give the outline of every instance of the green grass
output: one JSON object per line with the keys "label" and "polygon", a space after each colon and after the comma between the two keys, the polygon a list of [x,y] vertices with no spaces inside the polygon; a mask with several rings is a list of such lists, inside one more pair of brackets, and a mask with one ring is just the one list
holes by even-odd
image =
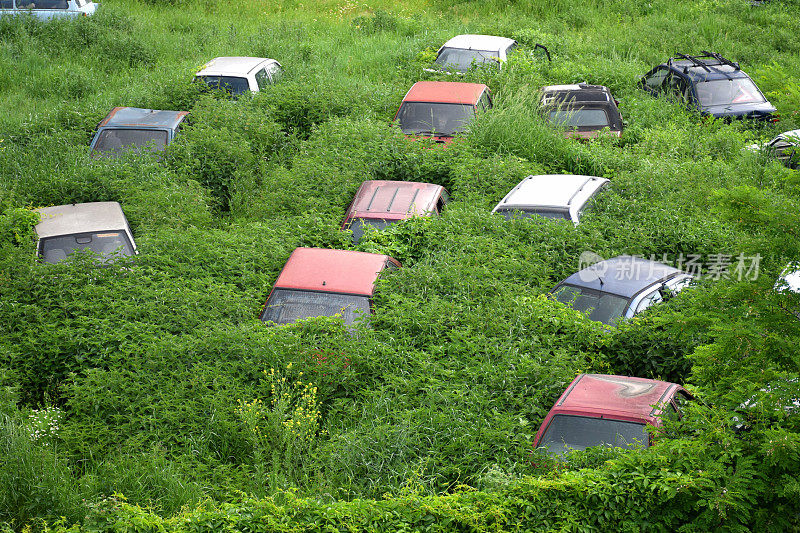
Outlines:
{"label": "green grass", "polygon": [[[507,503],[519,487],[562,487],[539,495],[552,508],[574,509],[573,489],[591,481],[602,496],[621,477],[651,480],[663,490],[640,511],[663,505],[665,529],[697,520],[707,529],[776,527],[769,517],[798,515],[791,482],[777,494],[762,480],[797,476],[797,422],[760,413],[747,440],[728,427],[731,411],[775,378],[799,375],[797,297],[770,290],[787,261],[800,257],[797,229],[800,194],[798,173],[744,150],[745,145],[800,126],[797,1],[777,0],[757,8],[742,0],[711,2],[452,2],[236,2],[107,0],[96,16],[69,21],[0,20],[0,416],[0,487],[0,521],[18,530],[36,520],[94,523],[108,505],[126,517],[122,497],[163,517],[258,498],[266,505],[292,489],[310,506],[337,500],[335,509],[384,509],[370,498],[469,494],[467,484]],[[584,371],[633,374],[684,382],[713,407],[689,415],[689,432],[643,452],[579,457],[565,467],[530,461],[531,441],[551,405],[576,374]],[[611,333],[544,296],[557,282],[574,272],[585,249],[610,257],[624,253],[675,259],[680,255],[762,255],[760,280],[706,282]],[[466,32],[510,35],[523,45],[500,72],[470,73],[463,80],[489,83],[497,104],[462,141],[444,148],[406,140],[390,123],[401,99],[446,38]],[[394,255],[404,266],[379,283],[372,328],[350,336],[334,319],[315,319],[293,327],[267,328],[256,318],[281,268],[295,246],[350,248]],[[639,77],[672,54],[712,49],[740,62],[780,111],[781,123],[757,128],[706,120],[637,88]],[[98,269],[88,260],[48,266],[36,262],[28,208],[86,201],[120,201],[142,252],[130,270]],[[353,245],[338,226],[351,197],[366,178],[427,181],[446,185],[454,199],[440,218],[408,221]],[[583,173],[609,177],[612,185],[578,227],[551,221],[504,220],[488,212],[523,176],[540,173]],[[622,137],[581,144],[564,139],[543,122],[536,110],[536,92],[541,85],[583,81],[610,86],[628,125]],[[119,161],[93,161],[86,154],[94,128],[111,107],[120,105],[189,110],[191,120],[161,160],[135,156]],[[237,407],[257,399],[271,406],[270,368],[289,381],[316,383],[320,430],[306,447],[296,445],[272,412],[272,435],[259,441]],[[286,69],[286,80],[261,94],[232,101],[198,93],[191,76],[204,62],[218,55],[274,56]],[[22,429],[31,410],[53,405],[66,416],[51,448],[29,439]],[[702,469],[688,497],[662,477]],[[616,514],[598,527],[621,528],[628,510],[608,503]],[[549,46],[552,64],[531,53],[537,41]]]}

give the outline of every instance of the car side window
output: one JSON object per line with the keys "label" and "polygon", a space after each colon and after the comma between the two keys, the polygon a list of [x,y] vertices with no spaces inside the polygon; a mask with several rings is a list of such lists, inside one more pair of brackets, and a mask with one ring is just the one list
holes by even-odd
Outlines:
{"label": "car side window", "polygon": [[674,408],[679,418],[682,417],[685,406],[692,400],[691,396],[683,390],[679,390],[673,398],[672,403],[674,404]]}
{"label": "car side window", "polygon": [[692,100],[691,95],[691,90],[689,85],[685,79],[679,75],[673,72],[671,72],[667,80],[668,92],[676,98],[686,103],[691,103]]}
{"label": "car side window", "polygon": [[273,84],[278,82],[281,78],[283,73],[281,67],[277,63],[273,63],[264,68],[268,73]]}
{"label": "car side window", "polygon": [[31,9],[35,8],[33,0],[17,0],[16,2],[17,8],[27,8]]}
{"label": "car side window", "polygon": [[666,78],[668,72],[669,71],[663,68],[659,68],[659,69],[645,77],[645,83],[646,87],[652,91],[656,92],[660,91],[665,78]]}
{"label": "car side window", "polygon": [[0,0],[0,8],[3,9],[8,9],[13,8],[13,0]]}
{"label": "car side window", "polygon": [[483,110],[487,110],[491,108],[492,107],[492,103],[491,98],[488,93],[488,91],[484,91],[484,92],[481,96],[479,101],[481,106]]}
{"label": "car side window", "polygon": [[662,297],[658,289],[656,289],[650,293],[645,295],[641,300],[638,305],[635,312],[639,313],[643,311],[649,307],[654,304],[662,301]]}
{"label": "car side window", "polygon": [[271,84],[271,80],[266,68],[262,68],[262,69],[258,71],[255,75],[255,79],[259,90],[264,90]]}

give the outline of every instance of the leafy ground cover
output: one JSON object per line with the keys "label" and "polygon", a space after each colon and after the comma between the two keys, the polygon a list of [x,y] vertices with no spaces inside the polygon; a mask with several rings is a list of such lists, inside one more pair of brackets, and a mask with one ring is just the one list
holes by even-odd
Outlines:
{"label": "leafy ground cover", "polygon": [[[798,393],[799,296],[772,290],[782,267],[800,256],[799,175],[742,147],[800,125],[800,45],[797,1],[777,0],[756,8],[744,0],[709,2],[452,2],[236,2],[108,0],[94,17],[58,22],[0,19],[0,451],[0,520],[6,529],[145,530],[443,530],[785,530],[798,527],[800,440],[797,414],[783,409]],[[405,265],[380,282],[372,327],[351,335],[335,320],[319,318],[290,327],[266,328],[256,317],[281,267],[295,246],[354,248],[338,225],[353,194],[364,179],[424,180],[445,185],[454,197],[441,218],[412,220],[366,236],[356,249],[393,255]],[[553,402],[577,373],[586,371],[655,377],[685,383],[700,399],[680,424],[669,425],[655,447],[635,452],[589,451],[560,465],[531,454],[531,440]],[[399,101],[447,37],[465,32],[508,35],[524,45],[502,71],[466,75],[491,86],[496,105],[464,139],[445,149],[406,140],[390,123]],[[545,296],[548,290],[575,270],[584,250],[608,257],[624,253],[701,264],[699,285],[609,333]],[[673,103],[651,98],[635,87],[640,75],[672,54],[711,49],[739,61],[779,109],[781,123],[760,128],[703,120]],[[53,266],[35,262],[32,207],[88,201],[120,201],[142,252],[131,269],[98,268],[89,257]],[[610,177],[613,186],[578,228],[552,221],[504,220],[488,212],[523,176],[535,173],[582,173]],[[542,122],[533,105],[538,86],[583,81],[610,86],[628,124],[622,137],[583,144],[567,141]],[[119,161],[90,161],[87,146],[97,122],[115,105],[191,110],[191,122],[160,161],[134,155]],[[285,81],[260,95],[235,101],[198,93],[190,78],[205,61],[220,54],[277,57],[286,69]],[[531,52],[536,41],[551,48],[552,64]]]}

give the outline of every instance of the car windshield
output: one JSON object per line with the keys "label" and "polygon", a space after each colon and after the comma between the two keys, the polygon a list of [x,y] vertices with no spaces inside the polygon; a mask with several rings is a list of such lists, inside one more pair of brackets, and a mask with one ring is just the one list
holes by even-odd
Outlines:
{"label": "car windshield", "polygon": [[395,220],[391,220],[368,218],[357,218],[353,219],[348,229],[350,229],[353,233],[353,242],[357,244],[363,236],[365,226],[370,226],[380,231],[396,221]]}
{"label": "car windshield", "polygon": [[474,106],[465,104],[410,102],[404,102],[399,111],[397,119],[404,134],[431,134],[448,136],[465,131],[469,123],[475,115]]}
{"label": "car windshield", "polygon": [[547,218],[554,219],[570,220],[570,216],[568,211],[564,210],[543,209],[527,208],[523,209],[519,208],[504,208],[496,210],[495,212],[504,216],[508,220],[515,218],[529,218],[536,215]]}
{"label": "car windshield", "polygon": [[450,48],[448,47],[441,50],[434,63],[444,68],[451,68],[463,73],[473,66],[491,65],[497,66],[498,51],[490,51],[455,48]]}
{"label": "car windshield", "polygon": [[555,290],[553,294],[556,300],[577,310],[583,312],[589,311],[588,318],[592,320],[601,322],[607,325],[613,325],[624,313],[628,304],[628,299],[610,293],[568,285],[563,285]]}
{"label": "car windshield", "polygon": [[594,108],[562,108],[549,111],[549,120],[553,123],[569,128],[586,129],[599,129],[605,127],[610,127],[609,118],[605,110]]}
{"label": "car windshield", "polygon": [[126,233],[118,230],[76,234],[50,237],[41,239],[39,247],[40,256],[45,263],[57,263],[63,260],[76,251],[87,250],[101,255],[104,262],[109,262],[122,257],[132,256],[134,252]]}
{"label": "car windshield", "polygon": [[320,316],[340,316],[348,326],[353,324],[356,319],[360,316],[369,314],[369,300],[368,296],[362,296],[323,292],[285,289],[274,289],[265,307],[262,317],[263,322],[272,322],[280,325],[289,324],[301,319]]}
{"label": "car windshield", "polygon": [[570,450],[584,450],[589,447],[601,445],[625,448],[631,448],[641,446],[647,447],[649,443],[648,434],[643,423],[630,422],[605,418],[599,418],[569,415],[555,415],[551,420],[539,444],[550,452],[561,455]]}
{"label": "car windshield", "polygon": [[240,95],[249,91],[250,89],[247,78],[232,76],[197,76],[201,78],[209,88],[226,91],[235,95]]}
{"label": "car windshield", "polygon": [[94,155],[98,155],[102,153],[109,155],[120,152],[126,149],[135,148],[145,148],[152,151],[159,151],[164,150],[168,139],[168,132],[163,130],[123,128],[117,129],[110,129],[106,128],[99,133],[97,141],[94,146],[93,151]]}
{"label": "car windshield", "polygon": [[766,101],[752,80],[748,78],[737,78],[735,79],[726,79],[701,82],[696,85],[697,94],[700,104],[704,106],[713,106],[738,104],[761,103]]}

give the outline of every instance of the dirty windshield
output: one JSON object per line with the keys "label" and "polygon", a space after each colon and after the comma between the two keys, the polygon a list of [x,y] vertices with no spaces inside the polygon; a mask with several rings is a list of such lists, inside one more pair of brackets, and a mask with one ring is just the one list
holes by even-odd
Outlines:
{"label": "dirty windshield", "polygon": [[361,296],[312,291],[281,289],[274,289],[266,305],[262,318],[263,322],[273,322],[277,324],[289,324],[301,319],[320,316],[334,316],[339,315],[347,325],[351,325],[360,316],[369,314],[369,297]]}
{"label": "dirty windshield", "polygon": [[756,86],[749,78],[739,78],[735,79],[726,79],[701,82],[696,85],[697,95],[701,104],[705,106],[711,106],[737,104],[760,103],[765,102],[765,99]]}
{"label": "dirty windshield", "polygon": [[102,232],[76,234],[43,238],[40,243],[40,254],[44,263],[58,263],[77,251],[89,251],[101,255],[103,260],[107,262],[120,257],[132,256],[134,252],[125,231],[100,231]]}
{"label": "dirty windshield", "polygon": [[549,111],[549,120],[554,123],[569,128],[601,128],[610,126],[608,115],[603,109],[581,108],[574,109],[563,108]]}
{"label": "dirty windshield", "polygon": [[122,128],[120,129],[105,129],[99,133],[98,139],[93,149],[94,152],[106,153],[111,152],[119,152],[126,149],[135,148],[146,148],[153,151],[159,151],[164,149],[167,143],[168,137],[167,131],[161,130]]}
{"label": "dirty windshield", "polygon": [[475,112],[473,106],[468,104],[435,103],[417,102],[405,102],[400,109],[397,119],[404,134],[424,134],[451,135],[465,131]]}
{"label": "dirty windshield", "polygon": [[461,72],[465,72],[474,65],[477,66],[484,66],[489,65],[494,66],[498,66],[498,52],[455,48],[443,48],[434,63],[445,69],[451,68]]}
{"label": "dirty windshield", "polygon": [[556,289],[554,293],[555,298],[563,304],[570,305],[575,309],[582,312],[589,311],[588,318],[611,326],[621,317],[627,306],[629,299],[600,291],[568,285],[564,285]]}
{"label": "dirty windshield", "polygon": [[589,447],[603,445],[624,448],[630,448],[640,446],[648,446],[649,438],[644,424],[610,419],[567,415],[556,415],[552,419],[538,446],[547,448],[551,452],[560,455],[570,450],[584,450]]}

